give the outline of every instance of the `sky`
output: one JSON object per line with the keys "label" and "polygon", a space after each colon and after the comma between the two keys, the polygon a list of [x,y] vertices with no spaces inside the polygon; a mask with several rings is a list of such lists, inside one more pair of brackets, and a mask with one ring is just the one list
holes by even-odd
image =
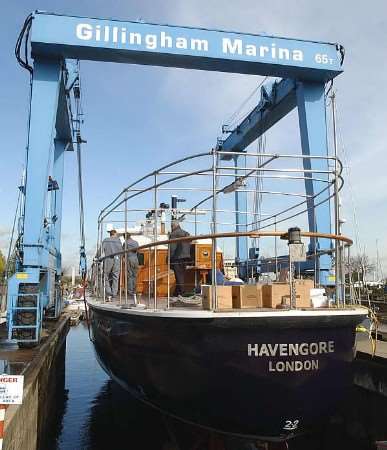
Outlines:
{"label": "sky", "polygon": [[[383,0],[373,0],[371,8],[369,2],[296,0],[292,1],[264,0],[229,2],[217,0],[116,0],[112,3],[93,0],[19,0],[3,2],[0,31],[0,130],[2,138],[2,156],[0,160],[0,247],[4,252],[8,245],[17,196],[17,189],[23,168],[26,139],[28,96],[28,73],[19,67],[14,56],[14,47],[21,26],[27,14],[36,9],[64,14],[146,21],[156,23],[222,29],[340,43],[346,48],[344,71],[335,81],[337,96],[339,139],[339,155],[344,162],[346,182],[342,197],[342,209],[346,222],[343,233],[356,239],[355,251],[366,251],[371,258],[375,258],[377,241],[382,264],[387,272],[386,198],[387,194],[386,161],[387,88],[384,56],[387,52],[387,3]],[[108,63],[82,62],[81,66],[85,122],[82,135],[87,141],[83,152],[84,164],[84,185],[87,244],[89,254],[93,253],[96,237],[96,220],[99,210],[131,181],[165,163],[191,153],[207,151],[214,146],[222,125],[261,81],[261,77],[210,72]],[[62,236],[64,267],[77,264],[79,241],[78,227],[77,178],[75,153],[66,154]],[[300,151],[296,113],[294,113],[268,133],[266,151],[283,153]],[[251,107],[260,100],[257,94],[252,100]]]}

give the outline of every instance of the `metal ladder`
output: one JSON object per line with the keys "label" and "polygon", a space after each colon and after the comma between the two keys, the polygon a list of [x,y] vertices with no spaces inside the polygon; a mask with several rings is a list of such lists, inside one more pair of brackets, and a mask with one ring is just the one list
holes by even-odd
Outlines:
{"label": "metal ladder", "polygon": [[19,286],[19,290],[17,295],[13,296],[12,301],[12,311],[9,317],[8,338],[10,340],[17,339],[19,343],[35,343],[39,341],[42,324],[42,315],[40,298],[39,285],[35,284],[21,283]]}

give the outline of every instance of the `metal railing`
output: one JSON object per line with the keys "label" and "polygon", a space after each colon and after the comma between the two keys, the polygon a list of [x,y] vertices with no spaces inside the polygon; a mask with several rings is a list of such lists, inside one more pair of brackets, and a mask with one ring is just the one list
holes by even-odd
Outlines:
{"label": "metal railing", "polygon": [[[102,242],[104,237],[104,228],[108,223],[118,230],[124,241],[121,256],[127,253],[126,238],[129,233],[141,238],[139,251],[145,251],[149,267],[147,296],[149,305],[152,290],[154,308],[157,303],[157,287],[160,268],[157,263],[157,255],[161,245],[164,251],[169,251],[170,243],[165,237],[173,219],[183,220],[192,235],[191,241],[204,239],[203,234],[211,243],[211,279],[216,281],[216,251],[219,240],[227,237],[234,240],[243,239],[255,241],[264,236],[262,229],[275,229],[267,232],[274,238],[275,260],[279,259],[278,239],[281,235],[276,226],[297,219],[302,222],[308,216],[315,216],[315,210],[322,205],[331,203],[331,199],[336,197],[343,186],[342,163],[335,157],[258,153],[233,153],[234,165],[221,160],[222,151],[211,151],[188,156],[175,161],[149,173],[126,187],[98,215],[97,250],[93,268],[94,292],[103,298]],[[252,202],[246,201],[244,207],[236,206],[227,194],[234,193],[248,197],[258,193],[249,187],[249,181],[261,180],[268,187],[259,191],[260,198],[270,198],[269,207],[277,202],[277,209],[262,210],[265,200],[258,207],[252,208]],[[344,261],[345,254],[344,241],[338,233],[335,237],[303,232],[316,244],[318,239],[338,240],[341,254],[335,283],[339,286],[337,301],[343,303],[346,297]],[[167,193],[174,194],[179,192],[185,195],[188,208],[166,206]],[[314,183],[314,192],[310,194],[292,189],[293,184],[301,183]],[[126,277],[120,281],[120,302],[127,303]],[[170,265],[167,267],[168,286],[167,307],[170,300]],[[121,270],[127,274],[127,258],[121,258]],[[284,160],[292,163],[287,168],[275,167]],[[207,167],[197,170],[190,170],[193,163],[197,166],[205,163]],[[325,252],[316,251],[308,257],[316,259]],[[237,159],[241,155],[246,163],[238,166]],[[249,263],[247,253],[244,261],[239,260],[238,264]],[[329,253],[333,254],[338,250],[329,247]]]}
{"label": "metal railing", "polygon": [[[172,281],[173,273],[170,258],[170,245],[183,242],[196,243],[206,240],[211,240],[223,238],[231,238],[247,236],[253,238],[276,238],[287,239],[288,233],[283,231],[252,231],[248,232],[232,232],[191,236],[152,242],[138,247],[137,253],[148,256],[148,260],[147,269],[150,276],[145,280],[148,285],[146,290],[141,289],[141,294],[146,294],[138,300],[144,301],[145,305],[149,308],[158,309],[161,301],[161,309],[169,309],[171,305],[171,289],[176,284]],[[125,266],[124,262],[129,251],[124,249],[109,256],[104,256],[94,260],[92,267],[91,279],[94,296],[101,298],[104,303],[106,301],[105,288],[105,280],[103,272],[103,263],[108,259],[117,256],[120,260],[121,275],[119,279],[117,302],[122,305],[126,305],[132,303],[132,299],[128,299]],[[301,236],[310,238],[311,237],[336,240],[342,244],[348,260],[350,256],[349,249],[352,244],[352,240],[342,235],[338,236],[333,234],[306,232],[301,232]],[[155,247],[162,247],[167,250],[167,256],[166,263],[158,264],[150,264]],[[335,306],[345,306],[353,303],[352,299],[351,286],[349,282],[351,277],[348,273],[348,282],[342,281],[346,292],[341,301]],[[217,294],[216,290],[218,285],[217,276],[211,278],[212,293],[211,297],[214,299],[211,309],[218,310],[217,299]],[[167,277],[167,283],[165,293],[158,294],[158,282],[162,276]],[[219,264],[218,260],[215,264],[216,269],[224,269],[224,264]],[[293,280],[289,277],[287,281],[290,293]],[[215,254],[216,261],[217,259],[216,251],[211,247],[211,255]],[[193,288],[199,288],[196,278]],[[160,267],[164,268],[164,272],[159,273]],[[211,270],[213,266],[213,256],[211,259]],[[291,309],[296,306],[290,304],[289,307]],[[157,275],[152,279],[152,272]],[[313,258],[314,254],[308,257]],[[190,268],[189,263],[186,267]],[[200,289],[196,292],[201,293]]]}

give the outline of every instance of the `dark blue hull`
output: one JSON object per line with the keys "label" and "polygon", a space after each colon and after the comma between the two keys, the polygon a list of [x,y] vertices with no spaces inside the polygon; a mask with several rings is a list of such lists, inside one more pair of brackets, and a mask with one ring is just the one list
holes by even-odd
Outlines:
{"label": "dark blue hull", "polygon": [[355,326],[365,317],[361,315],[306,317],[240,317],[194,318],[159,317],[148,315],[137,315],[118,310],[111,310],[91,304],[90,309],[94,346],[101,364],[110,375],[137,398],[181,420],[224,433],[269,440],[286,439],[295,434],[304,432],[323,422],[332,414],[352,383],[351,363],[354,356]]}

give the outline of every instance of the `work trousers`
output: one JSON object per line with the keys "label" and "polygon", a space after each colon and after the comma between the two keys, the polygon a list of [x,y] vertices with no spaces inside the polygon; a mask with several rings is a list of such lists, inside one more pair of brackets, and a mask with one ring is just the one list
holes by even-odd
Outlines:
{"label": "work trousers", "polygon": [[129,295],[134,295],[136,294],[136,290],[137,276],[139,265],[137,256],[133,257],[128,257],[127,260],[127,291]]}
{"label": "work trousers", "polygon": [[104,270],[105,292],[106,296],[117,296],[118,292],[118,283],[120,272],[120,256],[115,256],[113,257],[109,257],[104,260]]}
{"label": "work trousers", "polygon": [[184,261],[179,261],[171,262],[171,267],[174,272],[176,284],[175,290],[174,294],[175,296],[184,294],[185,280],[184,281],[187,262],[183,260]]}

